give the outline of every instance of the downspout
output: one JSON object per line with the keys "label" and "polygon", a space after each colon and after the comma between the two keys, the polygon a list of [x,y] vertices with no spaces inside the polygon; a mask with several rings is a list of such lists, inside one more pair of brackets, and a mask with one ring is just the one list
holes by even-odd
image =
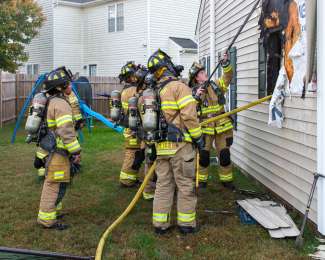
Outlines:
{"label": "downspout", "polygon": [[[322,26],[325,22],[324,16],[325,12],[325,0],[318,0],[317,3],[317,70],[317,135],[317,172],[322,175],[325,175],[325,154],[324,156],[325,142],[324,132],[325,126],[325,94],[324,90],[325,80],[325,38],[325,26]],[[318,231],[323,235],[325,235],[325,178],[319,178],[317,190],[318,194],[317,203],[317,219]]]}
{"label": "downspout", "polygon": [[[210,71],[212,72],[216,65],[216,49],[215,26],[215,0],[210,0]],[[215,76],[214,77],[215,79]]]}
{"label": "downspout", "polygon": [[151,10],[150,6],[151,4],[151,0],[147,0],[147,59],[145,60],[149,59],[149,58],[151,54],[151,30],[150,32],[151,28]]}

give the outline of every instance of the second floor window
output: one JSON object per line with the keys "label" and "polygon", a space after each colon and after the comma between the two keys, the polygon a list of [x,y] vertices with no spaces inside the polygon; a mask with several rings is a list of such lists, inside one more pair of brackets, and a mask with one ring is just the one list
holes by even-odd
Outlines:
{"label": "second floor window", "polygon": [[124,7],[123,3],[119,3],[121,4],[115,4],[108,7],[108,32],[124,31]]}

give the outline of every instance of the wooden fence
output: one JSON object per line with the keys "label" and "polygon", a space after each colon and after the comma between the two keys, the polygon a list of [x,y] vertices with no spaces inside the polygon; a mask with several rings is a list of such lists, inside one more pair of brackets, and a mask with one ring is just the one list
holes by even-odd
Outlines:
{"label": "wooden fence", "polygon": [[[37,76],[21,74],[12,74],[4,73],[0,71],[0,128],[6,123],[14,121],[17,117],[22,108],[25,101],[31,90],[34,83],[37,79]],[[108,99],[104,97],[98,96],[97,94],[111,93],[111,91],[117,89],[121,89],[122,87],[117,78],[109,77],[88,77],[89,80],[92,86],[92,91],[93,101],[92,108],[96,111],[108,117]]]}

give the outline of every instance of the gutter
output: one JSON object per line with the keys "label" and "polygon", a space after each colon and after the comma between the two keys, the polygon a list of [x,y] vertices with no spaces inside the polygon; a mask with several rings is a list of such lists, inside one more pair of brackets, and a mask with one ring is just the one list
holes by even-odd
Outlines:
{"label": "gutter", "polygon": [[84,3],[75,3],[67,1],[62,0],[58,0],[57,3],[58,5],[74,7],[84,8],[87,7],[95,6],[111,2],[114,2],[114,0],[95,0],[90,2]]}
{"label": "gutter", "polygon": [[[325,93],[324,89],[325,81],[325,26],[319,26],[325,23],[324,15],[325,11],[325,0],[318,0],[317,3],[317,46],[317,173],[325,176],[325,131],[324,133],[325,125]],[[318,231],[323,235],[325,235],[325,178],[319,178],[318,182],[317,191],[317,219]]]}

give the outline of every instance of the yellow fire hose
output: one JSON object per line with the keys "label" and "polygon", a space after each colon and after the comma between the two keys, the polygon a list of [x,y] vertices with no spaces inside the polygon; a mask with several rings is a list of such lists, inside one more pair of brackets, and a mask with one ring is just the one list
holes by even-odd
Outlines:
{"label": "yellow fire hose", "polygon": [[240,112],[248,109],[255,106],[260,104],[271,99],[272,97],[272,95],[270,95],[252,102],[244,106],[237,108],[233,110],[217,116],[206,120],[206,121],[201,122],[200,125],[203,126],[208,124],[219,120],[229,116]]}
{"label": "yellow fire hose", "polygon": [[102,258],[102,254],[105,243],[108,236],[124,219],[130,212],[134,207],[135,205],[142,195],[144,189],[154,172],[156,166],[156,162],[154,162],[150,169],[145,177],[143,182],[136,194],[129,205],[124,211],[107,229],[102,236],[97,247],[96,253],[95,260],[101,260]]}
{"label": "yellow fire hose", "polygon": [[[134,197],[129,205],[124,211],[106,230],[100,239],[96,252],[95,260],[101,260],[104,247],[106,240],[108,236],[124,219],[131,211],[135,205],[142,195],[144,189],[154,172],[156,166],[156,162],[154,162],[144,179],[142,184]],[[199,124],[202,126],[216,121],[221,119],[237,113],[248,109],[271,99],[272,97],[271,95],[258,100],[257,100],[246,105],[235,109],[226,113],[220,115],[209,119]],[[198,162],[199,158],[198,153],[196,158],[197,162],[196,177],[196,188],[198,188],[199,180],[198,175],[199,171]]]}

